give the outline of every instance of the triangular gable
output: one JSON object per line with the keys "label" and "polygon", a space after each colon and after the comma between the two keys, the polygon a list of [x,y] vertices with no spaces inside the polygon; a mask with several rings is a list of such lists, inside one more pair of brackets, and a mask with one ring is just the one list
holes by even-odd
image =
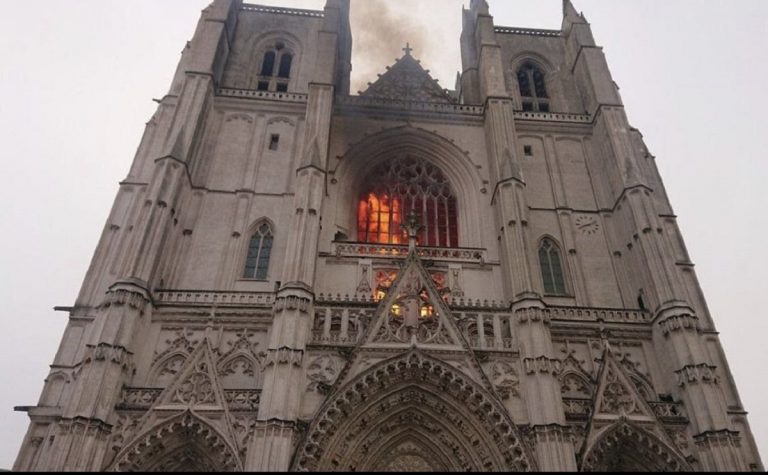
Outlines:
{"label": "triangular gable", "polygon": [[613,352],[609,344],[606,344],[598,377],[598,383],[594,400],[594,407],[591,419],[589,423],[582,453],[587,453],[600,441],[603,436],[617,427],[632,424],[639,430],[645,430],[662,440],[674,453],[678,452],[651,407],[642,396],[630,377],[626,369]]}
{"label": "triangular gable", "polygon": [[655,415],[611,350],[607,348],[604,353],[603,362],[598,379],[593,418],[602,418],[612,420],[622,417],[631,420],[655,421]]}
{"label": "triangular gable", "polygon": [[362,343],[362,347],[429,347],[450,350],[470,351],[468,344],[457,326],[447,305],[441,296],[433,280],[422,264],[416,253],[412,251],[395,281],[380,305]]}
{"label": "triangular gable", "polygon": [[172,417],[185,413],[190,413],[214,427],[227,438],[229,443],[238,450],[237,438],[233,431],[232,421],[217,372],[216,358],[207,335],[189,356],[185,363],[172,382],[163,391],[149,410],[139,421],[137,434],[142,434]]}
{"label": "triangular gable", "polygon": [[373,83],[369,83],[368,89],[361,93],[361,97],[376,99],[395,100],[419,102],[456,103],[453,99],[421,65],[419,61],[412,57],[407,47],[406,54],[389,67],[383,75],[379,75],[379,79]]}

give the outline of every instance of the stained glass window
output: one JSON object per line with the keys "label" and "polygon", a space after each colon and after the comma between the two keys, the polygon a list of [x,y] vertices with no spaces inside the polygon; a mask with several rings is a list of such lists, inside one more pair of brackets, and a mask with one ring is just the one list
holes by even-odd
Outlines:
{"label": "stained glass window", "polygon": [[257,231],[252,237],[249,246],[246,260],[244,277],[247,279],[267,280],[269,264],[272,251],[274,238],[273,233],[269,224],[264,223],[259,226]]}
{"label": "stained glass window", "polygon": [[539,258],[543,280],[545,294],[552,295],[566,295],[565,283],[559,248],[551,239],[544,239],[541,244],[539,250]]}
{"label": "stained glass window", "polygon": [[387,244],[404,244],[408,242],[407,234],[402,226],[409,214],[414,213],[419,216],[419,222],[423,226],[418,236],[417,243],[422,246],[439,247],[458,247],[457,199],[449,182],[438,168],[424,160],[411,157],[403,157],[384,162],[371,171],[358,204],[358,238],[359,242]]}

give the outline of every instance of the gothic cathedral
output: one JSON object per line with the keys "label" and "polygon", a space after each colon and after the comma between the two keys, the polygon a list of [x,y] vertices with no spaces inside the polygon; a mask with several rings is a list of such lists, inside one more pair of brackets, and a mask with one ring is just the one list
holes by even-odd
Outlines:
{"label": "gothic cathedral", "polygon": [[566,0],[561,31],[495,26],[486,0],[473,0],[463,12],[462,69],[453,91],[440,87],[409,48],[362,93],[350,96],[351,40],[349,0],[328,0],[322,12],[251,5],[238,0],[215,0],[203,12],[193,39],[187,44],[170,90],[149,122],[131,169],[121,185],[37,406],[28,409],[31,422],[14,468],[20,471],[755,471],[763,469],[746,417],[654,159],[629,121],[603,55],[584,16]]}

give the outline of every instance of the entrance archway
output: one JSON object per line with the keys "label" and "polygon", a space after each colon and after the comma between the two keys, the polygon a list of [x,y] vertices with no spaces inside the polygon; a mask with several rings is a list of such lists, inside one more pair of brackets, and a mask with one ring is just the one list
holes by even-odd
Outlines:
{"label": "entrance archway", "polygon": [[620,421],[609,427],[600,435],[584,456],[581,471],[588,472],[681,472],[691,471],[691,467],[676,450],[651,433],[625,421]]}
{"label": "entrance archway", "polygon": [[535,463],[504,408],[483,388],[449,365],[414,350],[407,354],[378,364],[339,390],[321,409],[309,430],[295,457],[293,469],[299,471],[381,471],[402,469],[440,471],[529,471],[535,469]]}
{"label": "entrance archway", "polygon": [[129,472],[222,472],[243,471],[236,451],[219,432],[207,423],[190,412],[185,412],[162,423],[137,437],[119,453],[112,467],[112,471]]}

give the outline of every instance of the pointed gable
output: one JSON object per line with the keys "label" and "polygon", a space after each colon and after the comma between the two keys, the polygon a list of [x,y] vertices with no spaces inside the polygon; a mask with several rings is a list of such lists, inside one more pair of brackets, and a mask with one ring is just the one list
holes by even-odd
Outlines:
{"label": "pointed gable", "polygon": [[424,69],[419,62],[410,53],[410,48],[405,48],[406,54],[396,61],[394,65],[387,67],[387,71],[375,82],[370,84],[367,90],[361,93],[361,97],[374,99],[395,100],[418,102],[453,103],[455,102],[445,89],[441,88],[437,81],[430,76],[429,71]]}
{"label": "pointed gable", "polygon": [[433,280],[422,264],[415,252],[411,252],[403,267],[388,293],[381,303],[363,344],[389,344],[410,346],[439,345],[469,351],[469,347],[452,317],[449,309],[439,292]]}
{"label": "pointed gable", "polygon": [[594,417],[602,417],[611,418],[622,417],[630,419],[655,420],[655,416],[650,408],[620,364],[610,349],[606,349],[603,364],[598,382],[598,387],[595,402]]}

